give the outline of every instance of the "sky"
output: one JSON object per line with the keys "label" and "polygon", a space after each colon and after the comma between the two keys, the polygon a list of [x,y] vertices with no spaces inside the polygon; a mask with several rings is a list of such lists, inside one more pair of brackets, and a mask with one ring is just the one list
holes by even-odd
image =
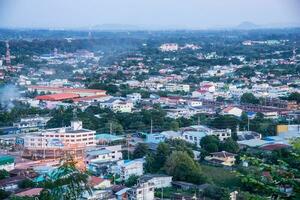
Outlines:
{"label": "sky", "polygon": [[230,27],[238,25],[242,22],[247,21],[260,25],[281,25],[300,24],[300,0],[0,0],[0,27],[40,28],[87,28],[105,24],[120,24],[154,28],[194,28],[198,29],[218,27]]}

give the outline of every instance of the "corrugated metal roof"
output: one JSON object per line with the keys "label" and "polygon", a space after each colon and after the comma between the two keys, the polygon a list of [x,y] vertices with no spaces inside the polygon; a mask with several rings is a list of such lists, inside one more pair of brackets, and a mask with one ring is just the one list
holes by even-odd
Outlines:
{"label": "corrugated metal roof", "polygon": [[66,100],[81,97],[77,94],[71,93],[60,93],[58,94],[54,94],[46,95],[38,96],[34,99],[41,100],[56,101]]}

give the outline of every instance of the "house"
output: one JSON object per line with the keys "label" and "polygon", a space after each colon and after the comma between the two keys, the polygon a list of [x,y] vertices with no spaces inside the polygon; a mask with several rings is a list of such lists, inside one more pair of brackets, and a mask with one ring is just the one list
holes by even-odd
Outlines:
{"label": "house", "polygon": [[102,189],[100,190],[92,190],[91,193],[87,192],[85,192],[83,193],[81,198],[79,199],[82,200],[98,200],[102,199],[109,200],[116,200],[115,194],[114,196],[112,192],[110,189]]}
{"label": "house", "polygon": [[127,192],[128,196],[128,200],[154,200],[154,184],[150,182],[146,182],[144,183],[140,183],[135,186],[134,186],[129,190]]}
{"label": "house", "polygon": [[142,98],[140,93],[131,93],[133,94],[128,94],[126,95],[127,99],[131,100],[133,103],[137,103],[141,101]]}
{"label": "house", "polygon": [[97,163],[112,162],[117,161],[122,159],[122,149],[121,145],[115,145],[113,146],[107,146],[105,147],[88,150],[86,152],[86,159],[88,164],[90,163],[97,162]]}
{"label": "house", "polygon": [[111,187],[111,183],[109,179],[105,179],[95,176],[91,176],[89,179],[89,185],[94,189],[102,189]]}
{"label": "house", "polygon": [[144,174],[143,165],[144,164],[144,160],[142,159],[134,159],[136,160],[124,161],[120,164],[120,175],[122,180],[127,180],[130,176],[134,175],[136,176],[140,176]]}
{"label": "house", "polygon": [[46,117],[36,116],[34,117],[22,118],[21,117],[20,122],[13,123],[13,126],[19,128],[21,132],[29,132],[36,131],[40,129],[42,129],[46,126],[47,122],[52,118],[50,117]]}
{"label": "house", "polygon": [[230,153],[225,151],[220,151],[222,152],[218,152],[210,153],[210,155],[205,157],[205,159],[207,162],[219,165],[228,166],[233,166],[235,163],[235,154]]}
{"label": "house", "polygon": [[22,181],[26,179],[24,176],[14,176],[16,177],[11,177],[4,179],[0,180],[0,189],[2,189],[6,191],[13,191],[17,189],[18,189],[18,184]]}
{"label": "house", "polygon": [[162,44],[159,48],[162,52],[175,51],[177,51],[179,48],[178,44],[174,43],[164,43],[166,44]]}
{"label": "house", "polygon": [[112,188],[111,188],[116,197],[117,200],[127,200],[128,198],[128,196],[127,191],[131,189],[121,185],[113,185]]}
{"label": "house", "polygon": [[196,125],[188,127],[187,126],[187,130],[192,130],[196,131],[203,132],[207,135],[213,135],[219,138],[220,141],[224,141],[226,139],[231,137],[231,129],[227,128],[228,129],[221,129],[211,128],[206,126],[200,125]]}
{"label": "house", "polygon": [[151,134],[147,134],[146,137],[146,143],[157,143],[164,142],[166,138],[165,137],[164,135],[158,133],[155,133]]}
{"label": "house", "polygon": [[255,139],[261,139],[261,134],[258,133],[253,131],[237,131],[237,137],[238,139],[236,140],[241,141]]}
{"label": "house", "polygon": [[9,156],[0,156],[0,170],[4,170],[9,171],[13,170],[15,167],[15,162],[13,161],[15,161],[13,157]]}
{"label": "house", "polygon": [[101,107],[108,108],[114,111],[115,112],[132,112],[133,107],[133,103],[129,101],[127,101],[120,99],[114,98],[112,98],[108,100],[100,103],[100,105]]}
{"label": "house", "polygon": [[164,131],[159,134],[163,135],[166,139],[182,139],[182,135],[180,131]]}
{"label": "house", "polygon": [[241,117],[242,115],[243,110],[237,107],[234,107],[230,106],[222,110],[221,114],[224,115],[232,115],[237,117]]}
{"label": "house", "polygon": [[44,188],[30,188],[32,189],[27,189],[23,191],[19,192],[15,194],[14,195],[14,196],[21,197],[34,197],[39,196],[41,192]]}
{"label": "house", "polygon": [[172,183],[172,176],[170,176],[162,174],[146,174],[139,178],[138,182],[141,183],[150,182],[148,183],[153,183],[155,189],[160,188],[170,187],[172,186],[171,181]]}
{"label": "house", "polygon": [[184,131],[182,135],[183,140],[184,140],[190,143],[194,144],[198,147],[200,147],[200,143],[201,139],[207,135],[205,132],[199,131]]}

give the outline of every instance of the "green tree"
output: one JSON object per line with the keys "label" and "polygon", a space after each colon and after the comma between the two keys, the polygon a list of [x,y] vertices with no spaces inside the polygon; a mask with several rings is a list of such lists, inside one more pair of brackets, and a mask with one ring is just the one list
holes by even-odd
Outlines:
{"label": "green tree", "polygon": [[239,149],[239,147],[238,143],[231,138],[227,138],[225,141],[224,140],[222,144],[221,142],[221,148],[224,152],[225,151],[233,153],[238,153]]}
{"label": "green tree", "polygon": [[133,157],[136,158],[141,158],[148,154],[149,152],[148,145],[144,143],[138,143],[138,144],[135,149],[133,153]]}
{"label": "green tree", "polygon": [[241,104],[242,103],[258,104],[259,103],[259,99],[255,97],[252,93],[244,93],[241,97],[240,102],[241,100]]}
{"label": "green tree", "polygon": [[[91,193],[91,189],[89,185],[88,184],[88,178],[89,176],[85,173],[77,169],[75,164],[76,164],[72,158],[67,158],[69,159],[64,160],[62,165],[54,171],[51,175],[51,177],[46,177],[46,181],[44,183],[44,187],[51,195],[53,199],[54,200],[75,200],[81,197],[81,196],[84,192],[88,192]],[[46,190],[45,193],[47,193]]]}
{"label": "green tree", "polygon": [[208,197],[212,199],[225,200],[229,200],[230,198],[229,192],[230,193],[228,189],[216,186],[210,185],[212,186],[210,186],[205,189],[204,188],[203,195],[206,197]]}
{"label": "green tree", "polygon": [[201,148],[205,150],[209,153],[215,152],[219,151],[220,145],[220,141],[218,137],[214,136],[210,135],[212,136],[206,136],[201,139],[200,144]]}
{"label": "green tree", "polygon": [[36,183],[33,181],[29,179],[26,179],[22,181],[18,184],[19,189],[20,188],[31,188],[36,186]]}
{"label": "green tree", "polygon": [[4,170],[0,170],[0,180],[4,179],[9,177],[9,174],[6,170],[2,169]]}
{"label": "green tree", "polygon": [[137,183],[139,177],[135,175],[131,175],[126,181],[125,184],[127,187],[131,187],[137,184]]}
{"label": "green tree", "polygon": [[9,197],[10,194],[11,193],[2,189],[0,189],[0,199],[5,199]]}
{"label": "green tree", "polygon": [[197,184],[203,183],[204,179],[200,166],[185,152],[179,151],[173,151],[171,155],[170,155],[165,163],[164,169],[168,175],[172,175],[175,181],[176,180],[191,182]]}
{"label": "green tree", "polygon": [[296,92],[294,92],[290,94],[287,99],[290,101],[297,101],[297,103],[300,103],[300,93]]}

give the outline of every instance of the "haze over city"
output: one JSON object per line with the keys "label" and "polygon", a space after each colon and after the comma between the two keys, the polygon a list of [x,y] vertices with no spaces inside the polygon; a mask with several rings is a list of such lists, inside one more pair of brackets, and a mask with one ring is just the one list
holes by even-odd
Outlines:
{"label": "haze over city", "polygon": [[141,0],[75,0],[42,0],[0,0],[0,27],[39,28],[89,28],[101,25],[113,24],[116,25],[129,26],[133,28],[167,29],[165,28],[198,29],[228,27],[233,27],[245,22],[250,22],[262,26],[273,27],[300,25],[300,2],[296,0],[225,0],[227,1],[213,0],[208,1],[200,0]]}
{"label": "haze over city", "polygon": [[0,0],[0,200],[300,200],[300,0]]}

